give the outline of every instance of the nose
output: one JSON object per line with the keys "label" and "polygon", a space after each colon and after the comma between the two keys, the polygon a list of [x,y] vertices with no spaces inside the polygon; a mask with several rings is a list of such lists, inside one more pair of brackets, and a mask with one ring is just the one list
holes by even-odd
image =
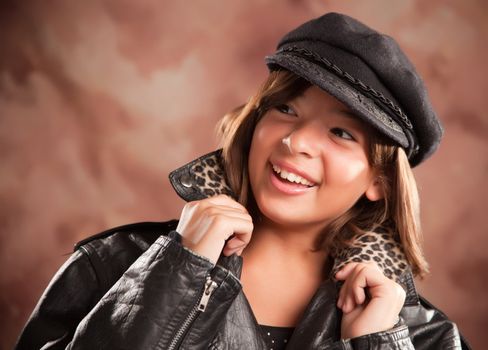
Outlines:
{"label": "nose", "polygon": [[295,155],[302,155],[311,158],[317,157],[325,139],[324,135],[323,126],[313,122],[308,122],[296,126],[288,136],[289,138],[285,143],[287,143],[291,153]]}

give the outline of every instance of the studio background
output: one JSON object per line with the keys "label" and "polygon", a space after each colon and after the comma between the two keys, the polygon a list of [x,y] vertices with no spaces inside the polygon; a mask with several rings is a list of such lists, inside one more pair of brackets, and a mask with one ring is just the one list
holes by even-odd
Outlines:
{"label": "studio background", "polygon": [[87,0],[83,1],[4,1],[0,5],[0,323],[0,349],[10,349],[49,280],[64,261],[77,241],[106,228],[137,221],[161,221],[177,217],[184,204],[172,190],[167,178],[168,172],[217,146],[213,126],[225,112],[246,101],[268,74],[262,57],[273,52],[279,37],[300,23],[329,11],[343,12],[395,37],[423,75],[435,108],[445,128],[445,136],[438,153],[415,170],[420,190],[426,255],[431,264],[432,274],[418,284],[420,291],[454,320],[474,347],[481,349],[487,341],[488,301],[486,289],[488,264],[487,209],[488,138],[487,67],[488,7],[485,1],[398,0],[314,1],[269,0],[225,1],[206,0],[186,1]]}

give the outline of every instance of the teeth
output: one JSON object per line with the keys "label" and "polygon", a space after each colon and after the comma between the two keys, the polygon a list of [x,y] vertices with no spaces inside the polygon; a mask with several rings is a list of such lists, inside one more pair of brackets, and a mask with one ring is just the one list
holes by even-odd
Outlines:
{"label": "teeth", "polygon": [[296,174],[288,172],[275,165],[272,165],[273,169],[281,178],[286,180],[292,182],[308,186],[312,186],[315,185],[311,182],[307,180]]}

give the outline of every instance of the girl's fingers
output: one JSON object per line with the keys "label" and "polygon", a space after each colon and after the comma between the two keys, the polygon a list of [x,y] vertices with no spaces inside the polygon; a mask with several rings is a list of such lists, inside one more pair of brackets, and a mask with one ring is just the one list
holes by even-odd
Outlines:
{"label": "girl's fingers", "polygon": [[242,210],[246,212],[247,212],[247,209],[241,204],[230,197],[226,195],[218,195],[216,196],[210,197],[206,199],[201,201],[203,205],[217,205],[233,207],[233,208]]}
{"label": "girl's fingers", "polygon": [[336,279],[345,281],[341,288],[337,304],[339,308],[341,308],[343,312],[347,313],[355,309],[357,305],[362,305],[366,300],[366,288],[370,288],[382,283],[384,283],[384,278],[386,278],[379,269],[375,265],[360,263],[352,263],[347,265],[336,274]]}
{"label": "girl's fingers", "polygon": [[223,252],[226,257],[235,253],[239,255],[248,244],[249,243],[251,238],[251,234],[234,233],[233,237],[232,237],[226,241]]}
{"label": "girl's fingers", "polygon": [[211,205],[213,206],[204,207],[200,208],[200,214],[203,215],[211,217],[211,216],[226,215],[230,215],[252,220],[250,215],[245,211],[243,211],[238,208],[233,207],[229,206],[215,205]]}
{"label": "girl's fingers", "polygon": [[240,240],[240,235],[238,235],[233,238],[227,241],[226,246],[227,248],[232,249],[236,249],[241,247],[242,246],[247,244],[248,243],[241,239]]}
{"label": "girl's fingers", "polygon": [[346,266],[338,274],[338,279],[343,279],[344,283],[339,294],[338,307],[342,309],[343,315],[341,323],[342,335],[346,334],[350,337],[369,333],[390,328],[394,325],[397,319],[405,300],[405,292],[401,286],[394,281],[384,276],[382,272],[376,264],[371,264],[359,263],[352,266]]}
{"label": "girl's fingers", "polygon": [[229,256],[235,254],[240,256],[241,255],[243,251],[246,246],[247,245],[242,245],[242,246],[234,248],[231,249],[226,247],[223,249],[223,253],[225,256]]}
{"label": "girl's fingers", "polygon": [[366,295],[365,288],[356,288],[354,294],[354,298],[356,303],[359,304],[363,304],[366,300]]}
{"label": "girl's fingers", "polygon": [[350,278],[355,281],[358,286],[363,287],[373,287],[376,285],[384,283],[385,277],[382,272],[379,268],[376,263],[351,263],[347,265],[336,274],[336,278],[339,280],[345,280]]}
{"label": "girl's fingers", "polygon": [[[246,218],[242,218],[233,216],[228,216],[224,217],[220,217],[213,222],[211,226],[211,230],[217,234],[219,238],[225,241],[234,234],[234,237],[230,240],[240,240],[246,244],[250,241],[253,228],[252,220]],[[214,240],[213,235],[209,235],[204,236],[203,240],[208,239]]]}
{"label": "girl's fingers", "polygon": [[344,313],[346,313],[353,309],[356,305],[355,304],[354,298],[351,289],[351,281],[350,279],[346,279],[342,287],[341,288],[339,295],[338,304],[337,304],[339,308],[341,308]]}
{"label": "girl's fingers", "polygon": [[221,253],[228,255],[241,251],[249,242],[254,228],[252,218],[244,207],[239,203],[227,196],[223,195],[217,196],[198,201],[187,203],[184,208],[178,224],[177,230],[182,236],[182,244],[199,254],[208,258],[215,263]]}
{"label": "girl's fingers", "polygon": [[337,280],[345,280],[354,269],[359,263],[353,262],[347,264],[338,271],[335,276]]}
{"label": "girl's fingers", "polygon": [[228,256],[238,252],[239,250],[243,250],[247,245],[249,243],[240,238],[243,235],[236,235],[236,236],[226,242],[226,243],[223,250],[224,255]]}
{"label": "girl's fingers", "polygon": [[342,286],[340,291],[337,306],[343,310],[343,312],[347,312],[355,307],[355,300],[352,289],[352,280],[351,276],[359,263],[350,263],[346,265],[341,269],[337,272],[335,276],[337,280],[343,280],[344,282],[343,286]]}

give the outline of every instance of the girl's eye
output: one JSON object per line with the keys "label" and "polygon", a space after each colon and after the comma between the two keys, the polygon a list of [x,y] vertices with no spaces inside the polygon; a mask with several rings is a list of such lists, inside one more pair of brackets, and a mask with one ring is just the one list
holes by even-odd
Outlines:
{"label": "girl's eye", "polygon": [[341,128],[332,128],[331,131],[333,134],[341,138],[354,141],[355,139],[350,133],[345,130]]}
{"label": "girl's eye", "polygon": [[295,111],[289,106],[286,104],[282,104],[275,107],[279,112],[286,114],[292,115],[296,115]]}

